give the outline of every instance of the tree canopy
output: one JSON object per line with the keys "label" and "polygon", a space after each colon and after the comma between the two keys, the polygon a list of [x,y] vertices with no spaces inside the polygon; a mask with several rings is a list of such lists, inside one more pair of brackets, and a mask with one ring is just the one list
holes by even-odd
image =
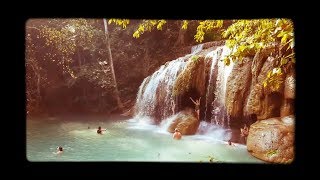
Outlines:
{"label": "tree canopy", "polygon": [[[231,50],[230,54],[228,54],[224,60],[225,64],[229,65],[231,61],[242,61],[243,58],[249,56],[253,56],[262,49],[267,47],[274,46],[274,47],[278,46],[280,50],[278,54],[276,54],[277,62],[278,67],[269,72],[263,84],[264,88],[269,84],[271,89],[278,89],[282,81],[280,77],[285,69],[285,66],[290,62],[295,63],[294,52],[294,39],[293,24],[291,20],[287,19],[256,19],[252,20],[233,20],[231,25],[224,29],[223,26],[224,20],[206,20],[198,21],[198,25],[196,29],[196,33],[194,36],[195,41],[200,43],[204,40],[205,34],[211,31],[216,31],[221,32],[222,37],[226,40],[226,44]],[[142,20],[139,26],[133,34],[133,37],[138,38],[146,31],[150,32],[154,29],[161,30],[166,21],[162,19],[163,20]],[[108,21],[117,25],[121,25],[125,29],[130,22],[128,19],[123,20],[121,19],[112,19]],[[188,28],[188,20],[182,20],[182,24],[181,28],[185,30]]]}

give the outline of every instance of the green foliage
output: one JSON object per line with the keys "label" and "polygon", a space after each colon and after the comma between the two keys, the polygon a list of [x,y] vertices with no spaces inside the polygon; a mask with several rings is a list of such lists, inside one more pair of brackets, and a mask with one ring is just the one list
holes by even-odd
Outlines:
{"label": "green foliage", "polygon": [[193,61],[197,61],[199,58],[199,56],[197,55],[193,55],[191,59]]}
{"label": "green foliage", "polygon": [[39,27],[39,34],[37,38],[45,39],[45,44],[47,48],[51,48],[51,51],[48,51],[45,55],[45,59],[52,61],[57,63],[57,65],[62,67],[63,71],[68,73],[71,77],[76,78],[75,73],[70,66],[73,62],[73,56],[81,49],[91,49],[94,41],[94,36],[97,32],[94,26],[93,26],[85,19],[68,19],[64,20],[56,19],[48,20],[48,23]]}
{"label": "green foliage", "polygon": [[283,75],[281,68],[277,67],[278,68],[273,68],[273,70],[268,72],[266,79],[263,82],[263,86],[264,88],[268,88],[272,91],[277,91],[280,87],[283,82],[284,82],[282,78],[282,73]]}
{"label": "green foliage", "polygon": [[266,155],[270,157],[271,156],[275,155],[279,152],[276,150],[271,150],[267,152]]}
{"label": "green foliage", "polygon": [[287,50],[293,51],[292,50],[294,46],[293,35],[293,25],[290,20],[282,19],[264,19],[260,20],[238,20],[230,26],[222,34],[224,38],[228,38],[226,44],[232,51],[227,58],[232,60],[236,60],[241,59],[246,56],[253,56],[257,52],[263,48],[277,44],[284,46],[288,44]]}
{"label": "green foliage", "polygon": [[286,19],[264,19],[260,20],[237,20],[222,34],[224,38],[228,38],[225,44],[232,50],[230,54],[226,56],[225,60],[224,60],[227,66],[230,61],[241,61],[244,57],[249,56],[254,56],[256,52],[260,51],[260,50],[269,46],[280,45],[280,50],[276,57],[278,62],[278,67],[269,72],[263,84],[265,88],[270,85],[271,90],[277,90],[283,82],[281,76],[283,69],[290,61],[295,63],[294,54],[294,43],[293,24],[290,20]]}
{"label": "green foliage", "polygon": [[[206,32],[211,32],[219,28],[221,29],[223,25],[223,20],[206,20],[204,21],[199,21],[199,26],[198,24],[196,33],[197,32],[194,38],[197,42],[201,42],[204,40]],[[134,31],[133,36],[134,38],[138,38],[147,31],[150,32],[154,29],[156,28],[158,30],[162,30],[163,26],[163,25],[167,23],[167,21],[162,19],[163,20],[142,20],[135,32]],[[109,19],[109,24],[113,23],[119,26],[121,26],[125,29],[130,22],[130,20],[126,19]],[[182,20],[182,24],[181,29],[186,30],[188,27],[189,21],[187,20]]]}

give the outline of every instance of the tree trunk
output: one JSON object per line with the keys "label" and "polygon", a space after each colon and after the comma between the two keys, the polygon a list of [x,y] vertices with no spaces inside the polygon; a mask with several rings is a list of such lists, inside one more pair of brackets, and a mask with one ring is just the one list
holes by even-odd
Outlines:
{"label": "tree trunk", "polygon": [[149,55],[149,49],[146,49],[144,59],[143,69],[144,73],[143,73],[146,78],[149,74],[149,68],[150,64],[149,60],[150,62]]}
{"label": "tree trunk", "polygon": [[79,50],[77,50],[78,58],[79,70],[80,70],[82,64],[81,61],[81,56]]}
{"label": "tree trunk", "polygon": [[37,73],[37,89],[39,100],[39,104],[41,100],[41,95],[40,86],[40,82],[41,76],[40,78],[40,73]]}
{"label": "tree trunk", "polygon": [[185,30],[180,27],[180,28],[177,41],[175,42],[174,47],[178,45],[184,45],[184,36],[186,32],[186,30]]}
{"label": "tree trunk", "polygon": [[41,99],[41,95],[40,82],[41,79],[39,67],[36,65],[31,64],[34,62],[31,62],[30,64],[33,70],[35,75],[37,78],[36,82],[37,90],[36,89],[37,93],[37,97],[35,98],[36,104],[36,108],[39,108],[40,103]]}
{"label": "tree trunk", "polygon": [[120,94],[118,90],[115,74],[113,65],[113,61],[111,52],[109,36],[108,32],[107,21],[106,19],[103,19],[104,26],[105,32],[106,42],[106,46],[108,54],[108,61],[111,69],[112,79],[114,86],[114,93],[117,103],[117,105],[122,112],[124,108],[124,107],[122,103],[120,98]]}

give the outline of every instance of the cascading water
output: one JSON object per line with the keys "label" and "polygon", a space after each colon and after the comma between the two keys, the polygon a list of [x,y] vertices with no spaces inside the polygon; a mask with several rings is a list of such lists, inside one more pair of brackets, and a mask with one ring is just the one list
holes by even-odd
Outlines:
{"label": "cascading water", "polygon": [[221,56],[219,54],[221,48],[219,48],[215,50],[210,52],[206,55],[205,59],[211,58],[211,65],[209,77],[206,93],[206,101],[205,108],[206,106],[205,113],[205,117],[204,119],[206,120],[211,117],[211,114],[209,114],[207,115],[208,108],[211,108],[210,105],[213,100],[213,94],[214,86],[213,86],[215,81],[214,81],[216,77],[212,77],[214,76],[214,72],[217,61],[220,58],[217,56]]}
{"label": "cascading water", "polygon": [[[218,47],[218,48],[212,52],[207,55],[212,57],[212,62],[209,76],[209,80],[207,89],[206,102],[206,108],[207,110],[209,105],[211,110],[210,118],[210,122],[214,124],[225,128],[229,128],[229,118],[227,115],[225,108],[225,104],[226,88],[227,80],[230,74],[233,67],[233,63],[231,61],[230,65],[226,66],[223,60],[227,54],[231,51],[226,46]],[[216,68],[217,66],[217,74],[214,78]],[[214,94],[214,99],[211,103],[212,98],[212,94]],[[208,116],[206,113],[206,119]]]}
{"label": "cascading water", "polygon": [[225,65],[223,60],[227,54],[229,54],[230,50],[227,47],[223,46],[212,51],[207,54],[206,58],[212,58],[209,77],[208,82],[206,93],[205,116],[205,120],[209,120],[211,122],[202,121],[199,126],[197,134],[209,136],[214,139],[219,139],[225,141],[231,139],[231,131],[227,128],[229,128],[229,118],[226,112],[225,105],[226,88],[227,80],[230,74],[233,67],[232,61],[229,66]]}
{"label": "cascading water", "polygon": [[172,109],[172,101],[176,101],[175,100],[172,94],[173,85],[179,73],[182,71],[186,64],[187,59],[190,58],[191,54],[185,56],[169,62],[162,66],[154,73],[150,77],[145,78],[139,89],[137,97],[136,106],[136,117],[145,116],[154,116],[155,114],[159,114],[161,120],[173,114]]}
{"label": "cascading water", "polygon": [[[166,131],[170,124],[175,119],[173,115],[172,101],[177,102],[172,93],[173,86],[177,77],[187,64],[187,60],[193,55],[202,50],[203,44],[197,46],[193,46],[191,52],[193,53],[169,62],[162,66],[154,73],[150,77],[145,78],[139,89],[135,108],[136,112],[136,119],[142,121],[145,119],[151,119],[155,117],[162,122],[160,124],[162,130]],[[228,66],[225,65],[223,60],[230,51],[230,49],[225,46],[221,46],[207,54],[205,59],[212,58],[206,92],[205,108],[205,120],[211,123],[201,121],[197,134],[213,137],[214,139],[226,140],[230,139],[229,123],[229,119],[226,112],[225,103],[226,90],[227,80],[233,67],[233,62]],[[150,118],[143,118],[145,117],[152,117]]]}
{"label": "cascading water", "polygon": [[229,129],[221,128],[222,127],[213,123],[209,123],[205,121],[201,121],[199,126],[197,134],[202,135],[204,135],[209,137],[212,139],[226,141],[230,140],[231,136],[231,132]]}
{"label": "cascading water", "polygon": [[199,52],[203,49],[203,44],[197,44],[199,45],[192,46],[191,50],[191,54],[195,54]]}
{"label": "cascading water", "polygon": [[[230,49],[225,46],[224,46],[217,49],[217,53],[220,52],[218,56],[213,56],[213,58],[217,58],[216,60],[212,59],[212,63],[215,63],[217,60],[218,71],[215,84],[215,89],[214,93],[215,97],[212,103],[211,104],[211,116],[210,120],[212,124],[213,123],[217,125],[225,128],[229,128],[229,118],[226,111],[225,104],[225,100],[227,87],[227,83],[228,77],[229,77],[233,67],[233,63],[231,61],[228,66],[224,63],[223,59],[230,53]],[[211,67],[211,71],[212,73],[215,66],[213,64]],[[210,74],[210,79],[211,77],[214,74]]]}

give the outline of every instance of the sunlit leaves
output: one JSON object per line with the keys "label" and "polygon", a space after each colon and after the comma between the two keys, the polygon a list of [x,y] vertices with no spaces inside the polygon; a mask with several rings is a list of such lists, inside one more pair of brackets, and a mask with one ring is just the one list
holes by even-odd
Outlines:
{"label": "sunlit leaves", "polygon": [[271,72],[270,70],[267,74],[267,75],[266,79],[263,82],[263,86],[264,88],[268,88],[272,91],[279,91],[277,90],[281,87],[280,86],[283,82],[282,75],[283,73],[281,68],[277,67],[278,68],[273,68]]}
{"label": "sunlit leaves", "polygon": [[185,30],[187,29],[188,25],[188,21],[187,20],[183,20],[183,24],[181,28]]}
{"label": "sunlit leaves", "polygon": [[197,61],[199,58],[199,56],[197,55],[195,55],[191,57],[192,62],[193,61]]}
{"label": "sunlit leaves", "polygon": [[282,60],[281,65],[285,65],[289,60],[295,61],[292,58],[294,54],[293,51],[294,46],[293,33],[293,24],[290,20],[284,19],[261,19],[259,20],[237,20],[222,33],[223,37],[227,39],[226,44],[229,48],[233,50],[227,57],[236,57],[232,59],[240,59],[246,56],[252,56],[261,49],[271,45],[280,44],[282,47],[287,46],[286,51],[291,52],[292,56],[288,57],[276,57]]}
{"label": "sunlit leaves", "polygon": [[230,57],[228,57],[224,59],[225,66],[226,64],[227,66],[230,65]]}
{"label": "sunlit leaves", "polygon": [[166,24],[166,20],[143,20],[142,23],[140,23],[138,27],[134,33],[133,32],[133,37],[135,38],[139,38],[145,31],[149,31],[150,32],[155,28],[159,30],[162,30],[164,24]]}
{"label": "sunlit leaves", "polygon": [[201,21],[198,26],[197,28],[197,32],[195,36],[194,35],[194,39],[198,42],[202,42],[204,39],[205,32],[212,30],[216,28],[221,28],[223,24],[223,20],[204,20],[206,21]]}
{"label": "sunlit leaves", "polygon": [[127,25],[131,22],[130,21],[129,19],[109,19],[108,24],[114,23],[119,26],[122,26],[123,29],[126,29]]}
{"label": "sunlit leaves", "polygon": [[159,20],[158,23],[157,28],[158,30],[162,30],[163,25],[166,23],[166,20]]}
{"label": "sunlit leaves", "polygon": [[280,87],[283,82],[282,76],[283,72],[283,68],[287,65],[289,61],[295,63],[294,52],[293,48],[294,48],[293,24],[290,20],[284,19],[262,19],[258,20],[237,20],[222,33],[223,37],[227,38],[226,45],[233,50],[226,57],[224,62],[229,62],[231,57],[234,60],[238,60],[244,57],[248,56],[252,56],[260,50],[269,46],[279,45],[281,51],[285,46],[285,50],[283,53],[275,55],[279,62],[277,67],[267,73],[267,77],[265,79],[262,83],[264,88],[268,88],[272,91],[277,91]]}

